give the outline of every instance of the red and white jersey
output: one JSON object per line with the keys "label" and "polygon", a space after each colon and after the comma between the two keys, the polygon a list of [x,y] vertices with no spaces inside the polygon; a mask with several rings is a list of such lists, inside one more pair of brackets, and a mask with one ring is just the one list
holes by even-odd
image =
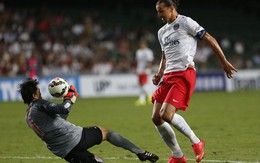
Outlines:
{"label": "red and white jersey", "polygon": [[161,46],[161,48],[165,55],[166,59],[166,67],[164,73],[174,72],[179,71],[185,70],[189,67],[195,67],[194,58],[196,52],[197,46],[197,39],[202,39],[204,36],[206,32],[204,28],[199,25],[198,23],[189,17],[182,15],[178,15],[177,19],[173,22],[169,24],[168,23],[163,26],[158,32],[158,39]]}
{"label": "red and white jersey", "polygon": [[147,72],[148,66],[147,68],[148,63],[153,61],[154,59],[154,55],[152,50],[148,48],[141,48],[136,51],[136,56],[137,66],[136,71],[138,74],[142,74],[147,73]]}

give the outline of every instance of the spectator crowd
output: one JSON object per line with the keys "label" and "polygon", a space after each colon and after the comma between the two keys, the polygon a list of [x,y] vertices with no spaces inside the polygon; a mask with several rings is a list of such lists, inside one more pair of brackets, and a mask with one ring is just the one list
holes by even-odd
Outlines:
{"label": "spectator crowd", "polygon": [[[71,75],[80,74],[99,74],[130,73],[135,72],[136,65],[134,56],[139,44],[139,40],[145,39],[154,51],[155,55],[154,68],[158,64],[160,56],[160,50],[157,39],[157,29],[151,28],[150,24],[141,26],[134,23],[132,26],[126,28],[122,23],[110,23],[102,19],[102,15],[97,12],[79,12],[75,15],[64,12],[53,12],[45,8],[37,9],[33,8],[15,9],[8,9],[3,6],[0,9],[0,77],[7,77],[26,76],[30,77],[41,76]],[[233,41],[228,38],[219,39],[221,47],[230,54],[228,56],[237,68],[260,68],[260,49],[249,57],[244,58],[247,52],[243,40],[237,40]],[[198,44],[198,53],[195,59],[198,71],[214,70],[218,64],[213,53],[207,45]]]}

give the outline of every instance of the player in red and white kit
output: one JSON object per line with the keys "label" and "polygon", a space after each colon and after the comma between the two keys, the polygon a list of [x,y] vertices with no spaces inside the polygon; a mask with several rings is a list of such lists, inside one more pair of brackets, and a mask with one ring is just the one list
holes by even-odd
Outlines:
{"label": "player in red and white kit", "polygon": [[[190,98],[194,90],[196,81],[196,75],[194,59],[197,46],[197,40],[201,40],[210,45],[220,61],[228,78],[232,78],[233,73],[237,71],[227,60],[222,50],[216,40],[202,27],[195,21],[189,17],[178,14],[177,9],[179,2],[178,0],[158,0],[156,4],[157,15],[166,23],[158,32],[158,38],[162,51],[161,61],[157,72],[152,79],[154,84],[159,85],[152,98],[154,104],[153,107],[153,113],[152,118],[157,130],[164,141],[172,151],[172,156],[169,158],[168,163],[186,163],[187,160],[178,143],[174,132],[170,125],[171,125],[188,138],[189,138],[196,156],[196,161],[199,162],[203,159],[205,153],[204,150],[205,143],[197,137],[181,115],[177,114],[176,111],[181,110],[185,111],[189,104]],[[159,84],[161,77],[164,80]]]}
{"label": "player in red and white kit", "polygon": [[146,103],[146,99],[149,103],[151,100],[151,96],[152,92],[148,85],[148,78],[151,73],[152,65],[153,59],[154,61],[154,56],[153,52],[148,46],[146,41],[145,40],[141,40],[139,49],[136,52],[136,61],[137,63],[136,72],[138,76],[138,80],[140,88],[140,90],[139,99],[134,103],[138,106],[139,105],[145,105]]}

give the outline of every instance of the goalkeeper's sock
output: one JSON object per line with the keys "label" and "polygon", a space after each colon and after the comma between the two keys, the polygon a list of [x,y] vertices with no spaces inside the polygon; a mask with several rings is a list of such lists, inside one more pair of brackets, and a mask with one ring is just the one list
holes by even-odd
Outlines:
{"label": "goalkeeper's sock", "polygon": [[170,123],[165,122],[164,123],[158,126],[155,126],[161,137],[168,147],[171,149],[174,156],[174,157],[179,158],[183,157],[183,155],[182,150],[181,150],[177,141],[176,136],[173,130],[169,124]]}
{"label": "goalkeeper's sock", "polygon": [[175,113],[173,118],[171,122],[174,127],[183,134],[189,138],[191,143],[194,144],[195,144],[200,142],[200,140],[194,133],[183,117],[178,114]]}
{"label": "goalkeeper's sock", "polygon": [[127,139],[116,133],[110,130],[107,135],[107,138],[106,138],[108,142],[109,142],[115,146],[120,147],[127,150],[131,151],[131,152],[136,154],[145,152],[139,148]]}

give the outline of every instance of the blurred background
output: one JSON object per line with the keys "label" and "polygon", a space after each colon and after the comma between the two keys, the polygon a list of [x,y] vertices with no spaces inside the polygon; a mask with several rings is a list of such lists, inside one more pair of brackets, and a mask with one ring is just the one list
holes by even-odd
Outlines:
{"label": "blurred background", "polygon": [[[164,25],[157,15],[155,7],[156,0],[75,0],[46,0],[42,1],[28,0],[0,0],[0,79],[11,79],[19,77],[33,77],[42,78],[52,76],[68,76],[126,74],[134,74],[136,67],[135,53],[139,46],[140,39],[146,39],[155,56],[153,63],[152,71],[156,72],[161,56],[161,51],[157,37],[157,32],[160,27]],[[235,83],[235,87],[244,83],[242,88],[260,88],[260,71],[247,71],[248,70],[260,70],[260,11],[259,2],[250,0],[241,2],[237,0],[230,1],[222,0],[202,0],[192,1],[182,0],[180,2],[179,13],[191,17],[195,20],[217,39],[229,61],[239,70],[246,70],[245,74],[251,73],[250,77],[254,77],[252,87],[252,80],[248,78],[246,81],[239,81]],[[207,45],[199,43],[196,57],[195,57],[197,73],[222,72],[218,59]],[[0,97],[4,96],[3,89],[7,86],[3,86],[3,81],[0,81]],[[202,87],[206,84],[201,83]]]}
{"label": "blurred background", "polygon": [[[37,71],[37,76],[61,75],[76,74],[102,74],[125,73],[134,72],[136,63],[134,58],[140,38],[145,38],[154,52],[156,57],[154,64],[156,69],[161,56],[160,48],[157,38],[157,31],[163,24],[156,14],[155,6],[156,0],[143,1],[133,0],[109,0],[105,1],[101,0],[75,0],[71,1],[67,0],[46,0],[42,1],[28,0],[6,0],[0,2],[0,77],[30,76],[30,71]],[[179,9],[179,13],[191,17],[195,20],[209,32],[214,35],[222,47],[228,59],[239,69],[251,69],[260,67],[260,12],[258,1],[239,1],[211,0],[209,4],[207,0],[189,1],[182,0]],[[196,59],[198,71],[207,71],[219,69],[218,61],[208,46],[199,43],[198,52]]]}

